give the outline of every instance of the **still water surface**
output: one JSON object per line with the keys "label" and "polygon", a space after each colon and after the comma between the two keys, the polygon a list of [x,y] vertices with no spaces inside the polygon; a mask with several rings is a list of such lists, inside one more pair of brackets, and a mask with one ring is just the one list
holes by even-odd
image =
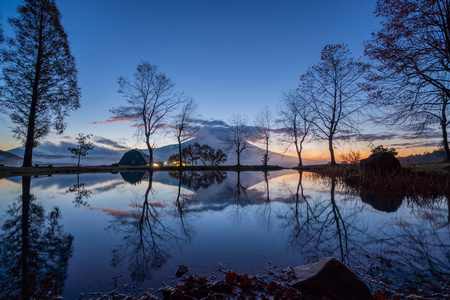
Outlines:
{"label": "still water surface", "polygon": [[364,279],[373,292],[384,287],[405,293],[421,289],[433,292],[448,288],[450,264],[449,200],[445,197],[416,202],[405,199],[362,199],[334,179],[321,179],[309,173],[286,170],[268,173],[256,172],[185,172],[181,173],[173,172],[61,175],[37,178],[15,177],[0,180],[0,263],[0,298],[29,293],[47,296],[60,294],[69,300],[94,291],[106,292],[114,288],[130,292],[136,289],[158,288],[176,281],[174,274],[178,265],[186,264],[192,274],[221,277],[221,270],[233,270],[239,273],[260,274],[270,280],[283,268],[314,262],[331,255],[343,262]]}

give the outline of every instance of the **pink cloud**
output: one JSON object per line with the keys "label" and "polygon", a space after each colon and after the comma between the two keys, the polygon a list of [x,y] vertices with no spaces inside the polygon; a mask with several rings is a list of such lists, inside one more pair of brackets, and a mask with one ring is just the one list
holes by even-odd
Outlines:
{"label": "pink cloud", "polygon": [[89,121],[89,125],[108,124],[120,122],[126,122],[135,121],[135,119],[127,117],[118,116],[112,117],[105,121]]}

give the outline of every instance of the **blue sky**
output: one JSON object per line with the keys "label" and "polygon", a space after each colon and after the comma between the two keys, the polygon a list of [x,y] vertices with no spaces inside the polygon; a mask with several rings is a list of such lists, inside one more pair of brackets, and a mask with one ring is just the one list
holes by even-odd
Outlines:
{"label": "blue sky", "polygon": [[[79,132],[91,133],[98,138],[107,138],[131,147],[137,146],[133,137],[134,129],[129,127],[132,123],[96,124],[92,122],[104,122],[112,116],[108,110],[125,102],[117,92],[117,77],[122,76],[131,77],[139,61],[149,61],[173,80],[177,89],[194,98],[199,104],[198,115],[205,120],[227,120],[234,111],[246,115],[251,119],[258,109],[268,106],[275,112],[283,91],[296,87],[299,77],[306,69],[319,61],[321,49],[327,44],[338,43],[347,43],[355,56],[363,55],[363,41],[370,39],[371,32],[377,28],[379,22],[373,13],[376,0],[360,0],[338,1],[332,0],[306,1],[200,1],[88,0],[56,0],[62,15],[62,23],[68,34],[72,52],[77,62],[79,83],[82,89],[81,108],[67,119],[68,125],[65,137],[75,138]],[[9,132],[10,121],[7,115],[1,114],[0,119],[0,149],[5,150],[18,146]],[[5,19],[16,15],[16,7],[22,1],[9,0],[0,2],[3,27],[7,36],[12,34]],[[57,141],[60,137],[51,134],[48,139]]]}

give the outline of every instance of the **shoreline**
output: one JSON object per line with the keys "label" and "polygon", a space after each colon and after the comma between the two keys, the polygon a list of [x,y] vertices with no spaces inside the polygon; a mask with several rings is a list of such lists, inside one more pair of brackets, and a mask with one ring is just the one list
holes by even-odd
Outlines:
{"label": "shoreline", "polygon": [[[264,166],[262,165],[243,165],[239,166],[235,165],[205,166],[189,166],[179,167],[169,166],[157,167],[143,166],[121,165],[114,164],[112,165],[76,166],[53,166],[25,167],[0,166],[0,178],[5,178],[17,176],[48,176],[60,174],[104,173],[111,173],[139,171],[151,171],[155,172],[160,171],[233,171],[237,172],[248,171],[259,171],[263,172],[285,170],[291,170],[322,173],[325,174],[330,172],[331,175],[353,168],[357,167],[357,165],[347,164],[340,164],[333,166],[327,164],[317,165],[313,165],[286,167],[275,165]],[[402,165],[403,168],[411,170],[413,172],[421,172],[436,173],[449,172],[450,168],[450,163],[441,162],[443,163],[430,163]]]}

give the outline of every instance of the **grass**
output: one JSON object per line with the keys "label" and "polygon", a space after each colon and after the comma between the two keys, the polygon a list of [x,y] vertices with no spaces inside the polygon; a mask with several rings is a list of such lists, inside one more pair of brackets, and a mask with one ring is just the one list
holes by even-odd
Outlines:
{"label": "grass", "polygon": [[334,178],[345,185],[349,191],[354,194],[361,195],[370,193],[371,198],[376,198],[382,200],[405,198],[418,203],[443,197],[450,197],[450,164],[446,163],[437,164],[407,165],[398,170],[388,174],[383,174],[369,173],[359,169],[358,166],[339,165],[320,168],[312,171],[322,177],[329,177]]}

